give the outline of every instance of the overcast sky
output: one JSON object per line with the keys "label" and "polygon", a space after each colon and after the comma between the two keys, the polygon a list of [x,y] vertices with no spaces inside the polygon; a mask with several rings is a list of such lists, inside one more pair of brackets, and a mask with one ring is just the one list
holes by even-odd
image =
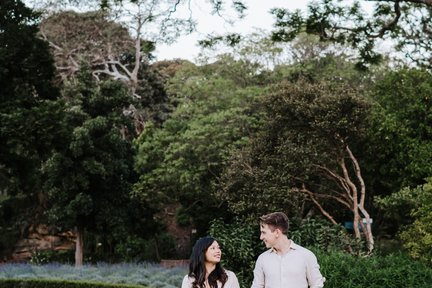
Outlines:
{"label": "overcast sky", "polygon": [[176,43],[169,45],[159,45],[155,54],[158,60],[173,59],[178,58],[187,59],[193,61],[201,49],[197,45],[197,41],[204,38],[209,34],[216,34],[218,35],[230,32],[245,34],[253,32],[255,28],[259,28],[270,31],[274,22],[274,18],[269,12],[271,8],[282,7],[292,10],[300,9],[305,10],[309,0],[244,0],[248,8],[246,18],[236,21],[233,27],[218,16],[213,16],[209,15],[208,5],[205,7],[192,7],[194,15],[197,19],[198,23],[198,32],[179,38]]}

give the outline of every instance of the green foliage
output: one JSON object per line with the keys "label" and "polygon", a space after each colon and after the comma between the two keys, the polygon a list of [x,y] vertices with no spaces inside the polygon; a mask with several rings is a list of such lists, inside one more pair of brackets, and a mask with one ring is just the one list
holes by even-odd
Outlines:
{"label": "green foliage", "polygon": [[392,254],[385,256],[357,257],[341,252],[334,251],[330,253],[318,250],[315,251],[320,267],[321,272],[326,279],[325,287],[336,288],[336,287],[357,288],[370,287],[374,288],[387,287],[397,288],[410,287],[420,287],[424,288],[429,287],[432,280],[432,269],[421,262],[410,259],[406,254]]}
{"label": "green foliage", "polygon": [[0,11],[0,44],[0,61],[3,65],[0,69],[0,84],[2,91],[0,98],[0,120],[2,124],[0,130],[0,142],[2,148],[0,154],[0,190],[10,195],[21,193],[30,194],[30,190],[37,184],[37,170],[40,164],[41,158],[45,157],[51,147],[54,135],[50,135],[58,127],[56,123],[59,112],[55,110],[62,108],[53,101],[58,97],[58,92],[51,82],[54,71],[47,44],[36,37],[37,29],[35,23],[39,16],[29,9],[20,1],[5,0],[1,2]]}
{"label": "green foliage", "polygon": [[58,100],[59,96],[58,90],[53,84],[54,69],[53,61],[48,49],[48,44],[37,37],[39,14],[26,7],[21,1],[13,0],[6,0],[0,2],[0,85],[1,89],[0,98],[0,181],[0,212],[1,216],[0,227],[0,248],[2,253],[8,254],[14,242],[26,226],[35,219],[40,219],[44,198],[41,192],[41,163],[51,155],[51,150],[58,146],[61,133],[64,107],[62,102]]}
{"label": "green foliage", "polygon": [[382,206],[389,215],[398,215],[394,212],[403,209],[403,211],[409,210],[410,221],[404,221],[410,224],[401,227],[400,237],[403,241],[403,245],[408,251],[412,257],[423,260],[430,264],[432,263],[432,192],[432,178],[427,178],[427,183],[413,188],[405,187],[400,191],[389,196],[377,199],[377,203]]}
{"label": "green foliage", "polygon": [[[313,83],[302,80],[294,83],[285,82],[272,88],[271,93],[266,96],[261,103],[265,113],[265,123],[250,141],[248,146],[240,150],[232,157],[230,165],[224,172],[219,196],[226,201],[234,212],[240,215],[258,215],[268,213],[268,211],[286,211],[291,218],[303,218],[310,206],[306,206],[304,194],[298,192],[304,185],[317,195],[328,194],[332,191],[341,191],[340,186],[324,173],[322,167],[342,176],[338,160],[348,156],[344,155],[346,146],[361,141],[365,136],[370,105],[358,92],[343,83],[332,83],[320,81]],[[338,213],[338,209],[334,207],[330,210],[337,216],[346,216]],[[326,200],[324,207],[332,207],[330,203]]]}
{"label": "green foliage", "polygon": [[380,182],[376,184],[392,192],[400,190],[404,186],[416,186],[423,183],[423,179],[432,175],[432,167],[428,160],[432,155],[431,139],[432,131],[431,124],[432,118],[432,76],[426,70],[410,69],[403,69],[387,73],[373,88],[372,97],[377,103],[373,110],[372,127],[370,131],[370,145],[373,149],[370,153],[371,163],[377,163],[369,169],[379,174],[377,178]]}
{"label": "green foliage", "polygon": [[139,262],[143,261],[158,262],[162,259],[171,259],[175,257],[175,241],[172,235],[166,233],[160,234],[154,235],[149,239],[143,239],[138,237],[130,236],[123,240],[116,247],[115,253],[122,261],[131,262]]}
{"label": "green foliage", "polygon": [[393,40],[394,47],[405,55],[409,56],[410,60],[419,65],[431,68],[430,55],[431,35],[427,32],[431,27],[430,17],[431,17],[430,3],[418,3],[418,1],[379,1],[369,13],[362,1],[350,3],[334,0],[323,0],[310,3],[305,16],[300,10],[290,11],[285,8],[276,8],[271,11],[276,19],[275,27],[272,38],[276,41],[291,41],[298,34],[304,32],[318,36],[321,41],[330,41],[350,46],[358,52],[358,62],[357,67],[364,70],[372,64],[378,64],[383,58],[382,53],[377,48],[379,39]]}
{"label": "green foliage", "polygon": [[182,207],[178,207],[176,211],[176,223],[181,226],[186,227],[184,226],[188,226],[191,224],[191,220],[189,214],[188,214],[186,209]]}
{"label": "green foliage", "polygon": [[[112,256],[115,245],[121,242],[129,233],[138,237],[146,238],[147,233],[157,230],[152,217],[154,210],[132,200],[129,195],[135,175],[133,171],[133,158],[134,152],[125,132],[132,127],[132,120],[123,114],[123,109],[131,102],[125,86],[118,82],[110,81],[102,81],[96,85],[88,71],[82,71],[77,80],[64,88],[63,93],[67,100],[67,116],[62,141],[64,145],[54,153],[44,164],[44,174],[46,178],[44,188],[47,193],[49,204],[46,211],[49,221],[61,230],[73,229],[77,227],[83,231],[92,232],[100,235],[93,241],[86,242],[94,251],[87,251],[97,258],[101,256],[102,251]],[[102,247],[98,248],[97,243],[101,243]],[[131,226],[126,223],[136,223]]]}
{"label": "green foliage", "polygon": [[[136,160],[136,170],[141,175],[139,181],[134,188],[136,196],[146,201],[158,204],[169,203],[173,201],[179,201],[184,208],[184,216],[189,215],[200,233],[206,232],[209,221],[217,216],[218,210],[224,207],[214,196],[214,183],[218,178],[229,156],[231,150],[235,147],[241,147],[248,140],[247,136],[255,127],[257,121],[252,112],[251,106],[262,89],[253,86],[243,87],[241,85],[249,82],[243,82],[239,85],[232,80],[234,72],[240,78],[244,71],[239,70],[227,71],[225,63],[198,67],[185,64],[183,69],[178,71],[175,76],[170,82],[167,89],[172,95],[176,108],[169,119],[165,121],[160,128],[155,125],[148,124],[141,135],[135,142],[138,152]],[[229,65],[235,66],[236,62],[232,60]]]}
{"label": "green foliage", "polygon": [[[71,228],[78,224],[84,223],[82,217],[86,218],[92,215],[96,215],[105,209],[109,209],[114,203],[108,205],[109,201],[121,201],[120,196],[126,194],[131,173],[131,164],[132,151],[129,143],[121,135],[118,126],[127,123],[121,115],[122,106],[127,102],[127,95],[117,83],[107,83],[99,89],[88,83],[86,88],[79,87],[74,91],[66,91],[76,100],[69,102],[69,128],[70,134],[65,136],[67,143],[66,150],[55,153],[46,163],[44,170],[48,178],[46,185],[51,206],[47,213],[56,224]],[[116,89],[118,93],[112,93]]]}
{"label": "green foliage", "polygon": [[238,278],[241,287],[248,287],[252,282],[253,275],[252,272],[254,268],[257,255],[265,251],[259,238],[259,224],[245,224],[244,221],[238,220],[231,224],[226,224],[220,219],[212,220],[208,233],[217,240],[222,250],[222,261],[223,267],[234,272]]}
{"label": "green foliage", "polygon": [[50,250],[37,250],[32,253],[29,263],[37,265],[52,263],[73,263],[74,261],[74,251],[72,250],[62,250],[58,251]]}
{"label": "green foliage", "polygon": [[313,247],[320,250],[329,252],[334,251],[342,251],[354,254],[361,252],[364,247],[351,236],[342,225],[335,225],[324,220],[316,219],[297,220],[295,219],[291,222],[289,236],[294,242],[305,247]]}

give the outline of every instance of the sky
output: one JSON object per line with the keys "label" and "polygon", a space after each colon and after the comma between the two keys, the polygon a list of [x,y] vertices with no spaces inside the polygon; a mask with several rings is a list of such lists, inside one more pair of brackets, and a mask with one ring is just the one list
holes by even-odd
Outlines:
{"label": "sky", "polygon": [[297,9],[306,10],[308,0],[245,0],[246,6],[248,7],[245,19],[237,20],[233,26],[227,23],[218,16],[210,16],[208,6],[200,6],[192,7],[194,15],[197,19],[198,23],[197,32],[187,36],[182,36],[174,43],[170,45],[160,43],[155,52],[156,60],[164,60],[180,58],[194,61],[200,51],[197,41],[201,39],[205,39],[206,35],[219,35],[231,32],[235,32],[241,34],[247,34],[253,32],[258,28],[270,31],[274,22],[274,18],[269,12],[271,8],[282,7],[293,11]]}

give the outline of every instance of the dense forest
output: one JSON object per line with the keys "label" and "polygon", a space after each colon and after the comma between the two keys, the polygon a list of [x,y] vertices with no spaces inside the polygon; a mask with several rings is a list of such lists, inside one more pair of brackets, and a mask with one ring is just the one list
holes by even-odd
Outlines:
{"label": "dense forest", "polygon": [[[236,252],[234,239],[253,246],[258,237],[257,220],[260,215],[274,211],[284,211],[291,220],[291,236],[300,243],[362,256],[405,250],[407,256],[430,264],[432,260],[432,79],[431,70],[432,4],[428,1],[378,1],[369,17],[361,8],[361,1],[344,6],[340,1],[324,1],[311,3],[306,15],[284,9],[274,9],[275,30],[247,35],[218,35],[202,41],[202,57],[195,63],[183,59],[155,61],[153,51],[160,41],[172,42],[182,32],[194,30],[193,19],[175,18],[176,5],[187,5],[188,1],[101,1],[53,1],[67,5],[57,7],[50,1],[37,1],[40,7],[30,8],[31,1],[1,0],[0,8],[0,251],[3,261],[11,261],[19,243],[40,230],[53,237],[60,235],[74,245],[60,249],[53,242],[43,247],[34,246],[25,260],[31,261],[43,254],[54,261],[73,259],[77,265],[93,261],[153,261],[188,258],[193,240],[209,233],[226,241],[228,251]],[[379,52],[380,41],[391,41],[395,54]],[[209,1],[210,8],[217,12],[232,3],[228,1]],[[240,1],[233,1],[235,11],[241,14],[247,7]],[[147,33],[147,25],[155,25],[160,29],[156,36]]]}

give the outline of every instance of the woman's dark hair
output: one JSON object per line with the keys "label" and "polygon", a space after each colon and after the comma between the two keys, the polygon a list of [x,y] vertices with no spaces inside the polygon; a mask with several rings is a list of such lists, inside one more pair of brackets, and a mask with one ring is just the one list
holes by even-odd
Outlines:
{"label": "woman's dark hair", "polygon": [[[197,240],[192,250],[189,267],[189,272],[188,276],[194,278],[194,282],[192,284],[192,288],[205,288],[205,278],[206,274],[205,261],[205,254],[207,250],[216,240],[211,237],[207,236]],[[226,282],[228,277],[225,271],[222,267],[220,263],[217,263],[215,268],[208,277],[208,282],[211,288],[218,288],[217,281],[221,282],[223,287]]]}

